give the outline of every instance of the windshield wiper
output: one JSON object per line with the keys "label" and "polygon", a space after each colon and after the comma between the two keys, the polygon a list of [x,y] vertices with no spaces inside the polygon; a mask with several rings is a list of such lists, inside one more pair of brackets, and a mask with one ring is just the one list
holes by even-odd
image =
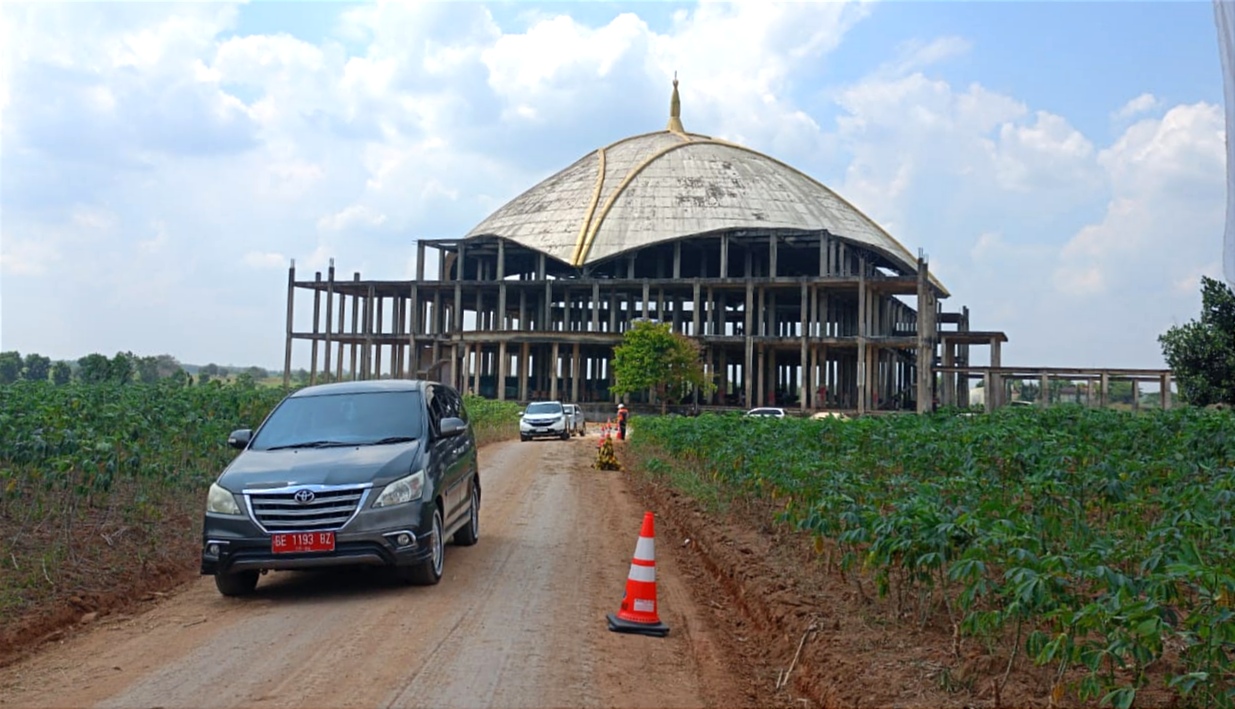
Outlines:
{"label": "windshield wiper", "polygon": [[391,436],[367,443],[367,445],[377,445],[398,443],[411,442],[416,441],[417,437],[407,436]]}
{"label": "windshield wiper", "polygon": [[354,445],[349,443],[329,440],[320,440],[316,441],[308,441],[269,447],[264,450],[278,450],[300,448],[321,448]]}

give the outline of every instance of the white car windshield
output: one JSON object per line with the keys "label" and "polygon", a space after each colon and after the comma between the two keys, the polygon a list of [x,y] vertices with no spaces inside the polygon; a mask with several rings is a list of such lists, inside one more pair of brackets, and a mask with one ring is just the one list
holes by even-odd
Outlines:
{"label": "white car windshield", "polygon": [[562,405],[558,403],[547,402],[543,403],[534,403],[529,405],[525,412],[528,415],[549,415],[560,414],[564,411]]}

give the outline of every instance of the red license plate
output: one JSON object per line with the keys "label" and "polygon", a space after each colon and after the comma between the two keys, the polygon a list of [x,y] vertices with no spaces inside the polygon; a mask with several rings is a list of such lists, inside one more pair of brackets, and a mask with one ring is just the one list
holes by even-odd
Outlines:
{"label": "red license plate", "polygon": [[334,551],[335,546],[335,532],[304,532],[302,533],[284,533],[272,535],[272,553],[285,553],[324,552]]}

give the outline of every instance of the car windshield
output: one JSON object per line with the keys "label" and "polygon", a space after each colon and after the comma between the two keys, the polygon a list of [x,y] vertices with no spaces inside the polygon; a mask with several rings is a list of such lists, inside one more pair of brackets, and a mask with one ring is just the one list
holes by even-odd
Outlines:
{"label": "car windshield", "polygon": [[288,398],[276,409],[255,437],[249,449],[256,450],[302,447],[325,447],[335,445],[368,445],[415,440],[423,426],[419,391],[384,391],[296,397]]}
{"label": "car windshield", "polygon": [[548,402],[542,403],[531,403],[526,409],[526,415],[540,415],[561,414],[563,410],[562,405],[558,403]]}

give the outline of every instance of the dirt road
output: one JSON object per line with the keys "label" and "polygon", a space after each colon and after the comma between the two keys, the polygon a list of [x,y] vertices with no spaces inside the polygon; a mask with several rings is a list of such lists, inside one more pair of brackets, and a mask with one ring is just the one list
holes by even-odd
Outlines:
{"label": "dirt road", "polygon": [[376,575],[271,573],[263,578],[254,598],[223,599],[207,577],[191,584],[137,617],[105,619],[93,629],[0,672],[0,705],[7,707],[264,707],[329,706],[366,707],[439,706],[468,707],[621,706],[700,707],[726,704],[740,678],[725,662],[705,613],[699,612],[684,576],[676,573],[670,539],[657,536],[657,555],[661,618],[673,629],[666,639],[609,633],[603,616],[617,610],[644,510],[631,498],[621,474],[590,470],[596,438],[491,445],[480,451],[485,493],[479,544],[469,548],[447,546],[444,580],[434,588],[399,587]]}

